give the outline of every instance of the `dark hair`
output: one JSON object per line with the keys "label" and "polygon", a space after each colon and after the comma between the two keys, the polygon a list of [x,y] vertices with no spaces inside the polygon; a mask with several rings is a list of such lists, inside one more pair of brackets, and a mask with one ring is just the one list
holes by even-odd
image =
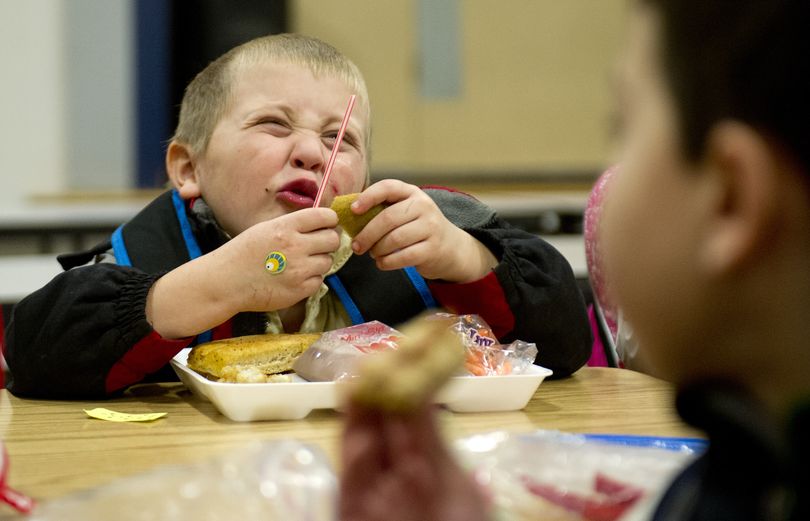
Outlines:
{"label": "dark hair", "polygon": [[687,155],[694,160],[702,155],[707,134],[713,125],[723,118],[732,118],[750,124],[781,144],[798,160],[805,171],[810,169],[810,9],[809,0],[640,0],[641,4],[651,6],[660,17],[662,33],[661,54],[665,75],[679,115],[680,129]]}

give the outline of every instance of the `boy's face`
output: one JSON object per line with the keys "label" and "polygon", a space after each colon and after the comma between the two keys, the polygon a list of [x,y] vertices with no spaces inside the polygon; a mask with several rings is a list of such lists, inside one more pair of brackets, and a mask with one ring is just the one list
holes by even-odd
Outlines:
{"label": "boy's face", "polygon": [[602,238],[608,279],[617,301],[638,337],[641,347],[655,370],[663,376],[677,379],[690,371],[689,363],[700,364],[701,354],[689,351],[705,344],[707,312],[705,294],[701,293],[699,242],[704,214],[705,186],[697,165],[688,162],[681,151],[674,105],[667,90],[658,55],[659,44],[657,20],[649,11],[637,10],[631,22],[628,44],[620,65],[617,90],[620,127],[619,146],[619,168],[608,187],[603,221]]}
{"label": "boy's face", "polygon": [[[239,67],[234,74],[230,105],[214,129],[207,150],[196,159],[194,168],[199,193],[213,210],[219,222],[230,235],[234,236],[253,225],[312,205],[350,97],[353,93],[342,80],[326,76],[317,78],[304,66],[267,62]],[[367,119],[368,110],[364,101],[358,99],[348,125],[323,196],[322,205],[328,206],[336,195],[360,191],[365,183],[367,150],[365,146],[369,123]]]}

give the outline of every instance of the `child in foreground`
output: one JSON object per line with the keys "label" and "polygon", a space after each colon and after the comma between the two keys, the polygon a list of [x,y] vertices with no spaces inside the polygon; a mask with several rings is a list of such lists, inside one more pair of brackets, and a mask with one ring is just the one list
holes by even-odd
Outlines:
{"label": "child in foreground", "polygon": [[[609,187],[602,232],[607,273],[617,302],[633,327],[646,360],[657,373],[677,385],[677,408],[684,420],[708,433],[711,448],[672,482],[653,516],[654,520],[810,520],[810,319],[810,232],[810,108],[809,5],[805,0],[636,0],[618,83],[620,169]],[[341,512],[345,520],[488,520],[485,500],[442,443],[427,407],[412,416],[391,415],[354,403],[345,431]]]}
{"label": "child in foreground", "polygon": [[[86,252],[60,256],[65,272],[15,306],[7,334],[8,389],[18,396],[57,398],[107,397],[146,380],[177,379],[167,364],[182,348],[209,340],[261,333],[321,332],[375,319],[394,327],[428,308],[441,307],[461,314],[480,314],[502,342],[522,340],[540,345],[538,362],[564,377],[586,362],[591,346],[584,303],[569,265],[555,249],[535,236],[511,227],[473,197],[446,189],[424,189],[391,178],[369,186],[370,107],[364,79],[355,65],[330,45],[306,36],[286,34],[259,38],[235,48],[207,66],[188,86],[182,103],[178,126],[165,156],[172,188],[114,233],[110,240]],[[389,205],[353,238],[339,231],[337,214],[328,207],[335,196],[362,191],[351,210],[359,215],[381,203]],[[358,96],[319,208],[311,208],[351,95]]]}

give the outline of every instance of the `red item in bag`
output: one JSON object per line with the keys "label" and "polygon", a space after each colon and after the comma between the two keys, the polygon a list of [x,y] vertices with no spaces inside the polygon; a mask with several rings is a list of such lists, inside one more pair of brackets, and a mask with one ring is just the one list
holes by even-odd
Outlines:
{"label": "red item in bag", "polygon": [[313,343],[293,364],[293,370],[304,379],[311,381],[332,381],[355,376],[358,361],[369,354],[397,348],[397,341],[402,337],[402,333],[378,321],[372,321],[323,333],[320,339]]}
{"label": "red item in bag", "polygon": [[550,484],[540,483],[527,476],[522,477],[523,484],[531,493],[543,498],[567,510],[578,514],[588,521],[616,521],[644,495],[644,491],[637,487],[613,479],[600,473],[596,474],[594,486],[595,495],[581,495]]}

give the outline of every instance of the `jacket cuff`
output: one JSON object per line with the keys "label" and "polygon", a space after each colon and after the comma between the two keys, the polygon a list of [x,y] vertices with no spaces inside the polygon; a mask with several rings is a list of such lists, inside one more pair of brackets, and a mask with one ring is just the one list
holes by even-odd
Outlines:
{"label": "jacket cuff", "polygon": [[156,332],[146,320],[145,309],[147,295],[155,280],[164,274],[147,274],[139,273],[133,275],[122,287],[121,294],[116,310],[120,330],[125,343],[132,346],[113,366],[108,373],[105,382],[106,393],[111,393],[143,380],[147,375],[156,372],[164,366],[182,349],[189,345],[194,337],[179,339],[166,339]]}

